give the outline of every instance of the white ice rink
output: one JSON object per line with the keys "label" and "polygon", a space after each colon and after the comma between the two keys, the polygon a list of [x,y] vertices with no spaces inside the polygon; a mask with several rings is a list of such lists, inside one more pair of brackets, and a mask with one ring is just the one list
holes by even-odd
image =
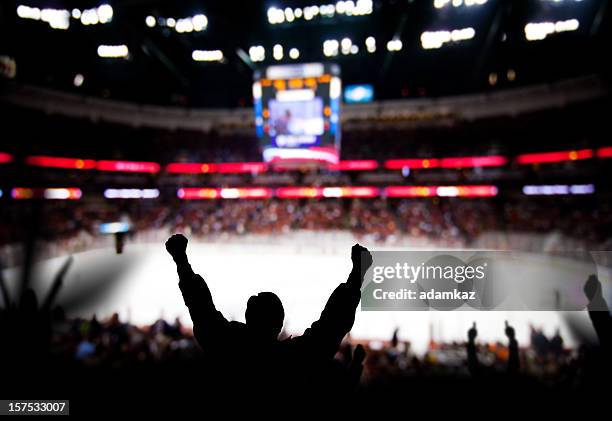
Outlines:
{"label": "white ice rink", "polygon": [[[349,237],[341,237],[331,242],[318,243],[318,235],[311,235],[306,242],[302,237],[298,246],[292,241],[277,242],[270,240],[259,243],[204,243],[190,242],[188,252],[193,267],[209,284],[216,306],[229,318],[243,321],[247,298],[260,291],[274,291],[284,303],[286,315],[285,329],[292,334],[299,334],[317,318],[331,292],[341,282],[345,281],[350,270],[350,246],[355,240]],[[179,317],[183,323],[190,325],[190,319],[178,288],[175,267],[162,242],[149,244],[127,244],[124,254],[117,256],[111,248],[89,251],[77,254],[59,298],[68,291],[87,281],[97,264],[121,266],[124,262],[131,262],[111,287],[110,292],[80,316],[90,316],[95,312],[100,318],[118,312],[122,318],[136,324],[149,324],[161,316],[170,320]],[[529,323],[542,328],[551,336],[558,327],[569,346],[573,345],[571,336],[559,312],[482,312],[470,311],[440,312],[363,312],[358,309],[352,336],[356,338],[386,340],[390,338],[394,329],[398,326],[400,337],[411,341],[416,352],[423,352],[430,340],[464,340],[467,330],[475,320],[478,324],[479,338],[486,341],[504,340],[504,321],[508,320],[516,329],[518,340],[524,344],[529,342]],[[38,264],[34,274],[43,290],[48,285],[65,258],[54,258]],[[588,316],[584,313],[575,313],[582,325],[588,326]],[[15,270],[6,272],[7,281],[14,286]]]}

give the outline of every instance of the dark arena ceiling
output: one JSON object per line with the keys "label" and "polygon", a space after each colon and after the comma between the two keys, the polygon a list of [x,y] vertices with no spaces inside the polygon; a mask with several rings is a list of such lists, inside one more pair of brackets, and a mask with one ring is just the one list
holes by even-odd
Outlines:
{"label": "dark arena ceiling", "polygon": [[[321,2],[316,0],[298,1],[182,1],[142,0],[104,1],[20,0],[0,2],[0,55],[14,59],[16,67],[14,82],[46,87],[93,96],[143,103],[195,107],[252,107],[252,72],[259,67],[275,64],[314,62],[334,62],[340,65],[344,84],[368,83],[374,86],[376,99],[431,97],[486,91],[535,83],[549,82],[592,73],[607,74],[608,45],[610,29],[608,1],[586,0],[392,0]],[[99,45],[125,45],[129,52],[125,58],[99,57]],[[205,50],[214,61],[194,61],[193,50]],[[106,4],[112,6],[112,19],[107,6],[98,17],[85,14]],[[49,17],[48,9],[67,13],[67,17]],[[427,46],[424,33],[431,33]]]}

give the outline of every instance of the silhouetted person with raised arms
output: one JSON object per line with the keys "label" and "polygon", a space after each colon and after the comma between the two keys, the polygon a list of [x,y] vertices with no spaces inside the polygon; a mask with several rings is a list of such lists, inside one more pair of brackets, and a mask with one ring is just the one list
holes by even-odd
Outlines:
{"label": "silhouetted person with raised arms", "polygon": [[195,336],[205,353],[209,369],[200,377],[208,387],[228,387],[244,395],[297,396],[306,389],[309,396],[348,392],[336,389],[339,385],[347,389],[347,378],[357,381],[364,355],[362,347],[356,348],[353,365],[340,379],[333,369],[333,359],[344,337],[352,328],[361,293],[362,275],[372,265],[372,257],[368,250],[358,244],[352,247],[351,257],[353,265],[348,279],[334,290],[319,318],[301,336],[281,341],[277,340],[284,322],[284,310],[280,299],[273,292],[262,292],[249,298],[245,314],[246,322],[229,321],[216,309],[210,290],[201,276],[194,273],[187,259],[186,250],[188,241],[182,234],[172,236],[166,243],[166,248],[176,263],[180,281],[179,286],[193,322]]}

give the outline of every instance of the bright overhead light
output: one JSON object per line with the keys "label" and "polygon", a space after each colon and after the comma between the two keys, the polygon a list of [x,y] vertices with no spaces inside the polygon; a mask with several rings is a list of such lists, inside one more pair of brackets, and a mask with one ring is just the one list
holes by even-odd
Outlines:
{"label": "bright overhead light", "polygon": [[466,28],[449,31],[447,30],[431,31],[426,31],[422,33],[420,38],[422,47],[424,49],[437,49],[442,47],[445,43],[462,41],[474,38],[475,34],[475,30],[470,27]]}
{"label": "bright overhead light", "polygon": [[103,58],[124,58],[128,56],[129,52],[127,45],[100,45],[97,49],[98,55]]}
{"label": "bright overhead light", "polygon": [[178,18],[170,17],[166,18],[162,17],[156,18],[152,16],[147,16],[145,20],[147,26],[152,27],[156,25],[163,27],[173,28],[178,33],[187,33],[204,31],[208,26],[208,19],[206,15],[200,13],[193,16],[182,18]]}
{"label": "bright overhead light", "polygon": [[193,16],[191,20],[192,20],[192,25],[194,30],[196,31],[200,31],[204,30],[207,26],[208,25],[208,21],[207,17],[203,14],[198,14],[194,16]]}
{"label": "bright overhead light", "polygon": [[543,40],[549,35],[556,33],[571,31],[576,31],[579,27],[579,21],[576,19],[569,19],[569,20],[553,22],[548,22],[528,23],[524,29],[526,39],[529,41]]}
{"label": "bright overhead light", "polygon": [[42,21],[48,23],[51,28],[65,30],[69,28],[71,18],[76,20],[80,20],[83,25],[95,25],[101,23],[103,24],[111,21],[113,16],[113,8],[106,3],[95,8],[83,10],[75,8],[71,10],[46,8],[40,9],[39,8],[20,5],[17,8],[17,16],[23,19],[29,19]]}
{"label": "bright overhead light", "polygon": [[339,43],[337,40],[326,40],[323,44],[323,51],[325,56],[328,57],[334,56],[338,55]]}
{"label": "bright overhead light", "polygon": [[376,50],[376,41],[374,37],[373,36],[369,36],[365,41],[367,51],[370,53],[374,53]]}
{"label": "bright overhead light", "polygon": [[308,21],[314,18],[314,14],[311,8],[310,7],[306,7],[305,9],[304,7],[304,19]]}
{"label": "bright overhead light", "polygon": [[[357,16],[370,15],[373,11],[373,1],[371,0],[358,0],[355,5],[352,11],[352,15]],[[348,2],[351,3],[353,2]]]}
{"label": "bright overhead light", "polygon": [[396,38],[391,40],[387,43],[387,50],[391,52],[399,51],[402,49],[403,45],[402,40]]}
{"label": "bright overhead light", "polygon": [[268,23],[273,24],[279,24],[284,22],[285,18],[285,14],[283,10],[273,7],[272,7],[267,10]]}
{"label": "bright overhead light", "polygon": [[327,17],[332,17],[335,15],[336,11],[335,7],[332,3],[328,5],[321,5],[319,8],[319,12],[322,16]]}
{"label": "bright overhead light", "polygon": [[281,60],[283,57],[283,49],[282,45],[278,44],[275,44],[273,48],[273,56],[276,61]]}
{"label": "bright overhead light", "polygon": [[222,61],[224,57],[222,50],[194,50],[192,53],[192,59],[195,61],[202,61],[209,62],[218,61]]}
{"label": "bright overhead light", "polygon": [[103,4],[97,8],[97,13],[99,22],[102,23],[107,23],[111,21],[113,17],[114,12],[112,6],[111,6],[107,4]]}
{"label": "bright overhead light", "polygon": [[41,20],[48,23],[51,28],[65,30],[69,28],[71,14],[68,10],[54,9],[41,9]]}
{"label": "bright overhead light", "polygon": [[96,10],[94,9],[87,9],[89,10],[84,10],[81,15],[81,23],[86,26],[91,25],[95,25],[99,23],[99,18]]}
{"label": "bright overhead light", "polygon": [[194,29],[193,23],[191,18],[185,18],[181,19],[178,19],[175,26],[175,30],[179,33],[189,33],[193,31]]}
{"label": "bright overhead light", "polygon": [[373,0],[348,0],[346,1],[339,1],[334,4],[324,4],[320,6],[315,5],[298,8],[293,9],[289,7],[283,9],[275,7],[271,7],[267,9],[267,19],[270,24],[279,24],[285,22],[290,23],[298,19],[303,19],[309,21],[318,15],[327,18],[331,18],[338,14],[346,16],[359,16],[371,14],[373,10]]}
{"label": "bright overhead light", "polygon": [[17,7],[17,16],[23,19],[27,19],[40,20],[41,18],[41,12],[39,8],[21,5]]}
{"label": "bright overhead light", "polygon": [[291,59],[298,59],[300,54],[299,50],[296,48],[291,48],[289,52],[289,55]]}
{"label": "bright overhead light", "polygon": [[71,14],[68,10],[60,9],[40,9],[38,8],[21,5],[17,7],[17,14],[19,18],[43,21],[49,24],[50,28],[65,30],[69,28]]}
{"label": "bright overhead light", "polygon": [[253,46],[249,48],[249,53],[250,59],[254,62],[259,62],[264,60],[265,58],[265,50],[263,46]]}
{"label": "bright overhead light", "polygon": [[288,22],[293,22],[295,18],[294,16],[293,9],[292,9],[288,7],[284,10],[285,20]]}
{"label": "bright overhead light", "polygon": [[457,30],[453,30],[451,33],[451,41],[455,42],[472,39],[475,35],[475,31],[473,28],[470,27]]}
{"label": "bright overhead light", "polygon": [[[463,6],[468,7],[482,5],[488,2],[485,0],[434,0],[433,4],[436,9],[440,9],[449,6],[456,8],[462,7]],[[560,0],[553,0],[558,1]]]}
{"label": "bright overhead light", "polygon": [[343,40],[342,38],[340,45],[342,54],[346,55],[351,53],[352,41],[348,38],[344,38]]}
{"label": "bright overhead light", "polygon": [[570,20],[561,21],[557,21],[555,24],[555,32],[560,33],[558,32],[574,31],[578,29],[579,27],[579,21],[576,19],[568,19]]}

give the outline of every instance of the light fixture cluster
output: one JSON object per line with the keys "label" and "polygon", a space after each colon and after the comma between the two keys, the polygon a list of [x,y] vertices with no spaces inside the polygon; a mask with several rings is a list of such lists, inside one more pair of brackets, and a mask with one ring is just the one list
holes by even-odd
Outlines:
{"label": "light fixture cluster", "polygon": [[475,31],[474,28],[469,27],[460,29],[450,30],[426,31],[422,33],[420,38],[422,49],[436,49],[440,48],[446,43],[463,41],[472,39],[475,35]]}
{"label": "light fixture cluster", "polygon": [[397,38],[395,38],[387,42],[387,50],[391,52],[396,52],[401,50],[403,46],[403,44],[401,40]]}
{"label": "light fixture cluster", "polygon": [[249,48],[249,56],[252,62],[260,62],[264,60],[265,60],[265,49],[263,46],[259,45],[257,46],[253,46]]}
{"label": "light fixture cluster", "polygon": [[[353,55],[359,53],[360,49],[359,45],[349,38],[347,37],[340,40],[330,39],[323,42],[323,52],[326,57],[334,57],[340,54],[345,55]],[[376,50],[376,39],[372,36],[368,36],[365,41],[365,50],[370,53],[374,53]]]}
{"label": "light fixture cluster", "polygon": [[127,46],[122,44],[123,45],[99,45],[97,49],[97,53],[99,57],[106,58],[126,58],[129,54],[129,50]]}
{"label": "light fixture cluster", "polygon": [[213,62],[219,62],[223,61],[224,56],[222,50],[194,50],[192,53],[192,58],[194,61]]}
{"label": "light fixture cluster", "polygon": [[578,19],[571,19],[567,20],[554,22],[546,22],[528,23],[524,29],[525,36],[528,41],[532,41],[543,40],[551,34],[572,31],[576,31],[580,25]]}
{"label": "light fixture cluster", "polygon": [[309,21],[317,17],[326,18],[332,18],[337,15],[348,16],[362,16],[371,14],[373,10],[373,0],[359,0],[355,1],[349,0],[347,1],[339,1],[335,3],[320,5],[307,6],[303,8],[294,8],[288,7],[284,8],[270,7],[267,11],[267,16],[269,24],[274,24],[291,23],[297,20],[302,19]]}
{"label": "light fixture cluster", "polygon": [[112,6],[107,4],[103,4],[95,8],[81,10],[76,8],[71,11],[64,9],[41,8],[22,5],[17,6],[17,16],[20,18],[46,22],[52,29],[67,30],[70,26],[71,18],[85,26],[101,24],[105,24],[111,22],[113,17],[114,12]]}
{"label": "light fixture cluster", "polygon": [[465,6],[465,7],[478,6],[487,3],[487,0],[434,0],[433,4],[436,9],[441,9],[447,7],[452,7],[457,8]]}
{"label": "light fixture cluster", "polygon": [[[260,62],[265,60],[265,48],[260,45],[255,46],[251,46],[249,49],[249,56],[252,62]],[[278,61],[282,60],[285,56],[285,52],[284,47],[280,44],[275,44],[272,48],[272,56],[274,60]],[[289,49],[288,54],[289,58],[293,60],[297,60],[300,56],[300,52],[298,48],[293,47]]]}
{"label": "light fixture cluster", "polygon": [[145,24],[151,28],[157,26],[174,29],[178,33],[187,33],[204,31],[208,25],[208,19],[206,15],[200,13],[193,16],[182,18],[176,18],[170,17],[166,18],[162,17],[157,18],[151,15],[147,16],[145,19]]}

